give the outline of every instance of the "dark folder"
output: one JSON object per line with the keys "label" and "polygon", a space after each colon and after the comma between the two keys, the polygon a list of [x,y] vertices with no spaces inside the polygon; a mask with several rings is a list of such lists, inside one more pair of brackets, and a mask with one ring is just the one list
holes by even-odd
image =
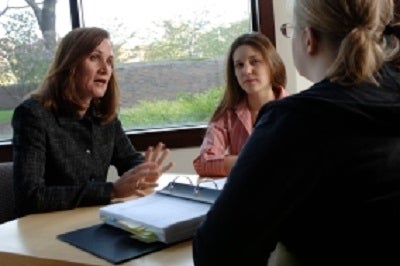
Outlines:
{"label": "dark folder", "polygon": [[88,227],[65,233],[57,236],[57,238],[63,241],[75,246],[96,256],[106,260],[114,264],[118,264],[165,248],[171,245],[159,242],[146,243],[132,238],[130,233],[118,228],[105,224],[100,224]]}
{"label": "dark folder", "polygon": [[[195,229],[206,212],[205,210],[200,217],[186,221],[181,222],[177,227],[174,221],[171,231],[167,236],[170,241],[169,243],[159,241],[151,242],[146,242],[133,238],[132,232],[127,229],[124,229],[117,226],[104,223],[84,228],[58,235],[57,238],[114,264],[119,264],[129,260],[137,258],[153,252],[161,250],[170,246],[190,239]],[[218,196],[224,184],[226,179],[222,179],[218,181],[212,181],[210,187],[201,187],[199,182],[198,186],[180,183],[174,181],[164,188],[151,195],[138,199],[133,200],[132,203],[138,203],[144,200],[148,200],[157,195],[162,195],[168,198],[175,198],[193,202],[186,205],[189,206],[189,217],[191,214],[191,209],[197,203],[212,204]],[[120,203],[107,206],[100,208],[100,213],[104,210],[111,208],[111,209],[129,204],[129,202]],[[163,215],[164,211],[171,212],[171,209],[166,210],[158,208],[152,211],[156,215]],[[140,208],[148,208],[148,205],[136,207],[134,210]],[[172,230],[176,227],[180,230]],[[182,228],[183,224],[187,226]]]}

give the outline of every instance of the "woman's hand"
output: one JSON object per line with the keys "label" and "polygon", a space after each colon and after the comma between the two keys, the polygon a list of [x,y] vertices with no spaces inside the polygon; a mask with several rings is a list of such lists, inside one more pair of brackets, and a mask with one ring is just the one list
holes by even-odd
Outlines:
{"label": "woman's hand", "polygon": [[169,156],[170,150],[166,148],[163,143],[159,143],[155,148],[152,146],[148,147],[145,153],[145,158],[144,162],[129,170],[124,173],[118,180],[114,182],[114,186],[111,194],[111,198],[121,198],[130,196],[134,195],[141,196],[145,196],[145,190],[147,189],[156,187],[158,184],[156,183],[159,177],[165,172],[171,169],[175,165],[171,162],[163,166],[165,160]]}
{"label": "woman's hand", "polygon": [[145,181],[150,182],[156,182],[161,175],[172,168],[174,164],[171,162],[163,166],[164,162],[169,155],[170,154],[170,150],[166,148],[164,144],[162,143],[157,143],[159,144],[155,148],[151,146],[146,150],[145,157],[145,162],[154,162],[156,163],[156,167],[157,173],[149,174],[145,179]]}

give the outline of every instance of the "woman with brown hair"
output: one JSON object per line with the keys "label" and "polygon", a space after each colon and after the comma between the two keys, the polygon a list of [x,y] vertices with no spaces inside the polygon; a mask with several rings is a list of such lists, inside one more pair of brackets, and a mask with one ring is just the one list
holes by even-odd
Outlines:
{"label": "woman with brown hair", "polygon": [[201,176],[216,177],[227,176],[237,159],[239,153],[250,134],[259,111],[263,105],[271,101],[282,98],[287,95],[286,87],[286,72],[284,64],[275,48],[267,37],[261,33],[254,32],[244,34],[236,38],[231,45],[227,56],[226,67],[226,87],[222,98],[211,118],[202,144],[200,148],[200,153],[193,161],[195,171]]}
{"label": "woman with brown hair", "polygon": [[[124,132],[117,115],[119,99],[119,90],[115,75],[113,53],[109,33],[102,28],[78,28],[69,32],[62,40],[58,47],[53,61],[43,82],[35,92],[15,109],[12,121],[13,129],[14,182],[17,212],[20,216],[32,213],[69,209],[81,206],[108,204],[113,199],[135,195],[144,195],[142,190],[150,187],[154,187],[159,176],[172,167],[172,163],[162,165],[170,152],[162,143],[148,148],[144,156],[135,149]],[[106,181],[110,165],[115,166],[120,177],[114,183]]]}

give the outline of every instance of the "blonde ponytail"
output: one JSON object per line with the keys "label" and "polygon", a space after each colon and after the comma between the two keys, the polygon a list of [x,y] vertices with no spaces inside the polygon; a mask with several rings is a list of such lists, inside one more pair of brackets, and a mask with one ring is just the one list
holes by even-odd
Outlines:
{"label": "blonde ponytail", "polygon": [[349,84],[366,81],[377,83],[376,76],[377,70],[381,67],[384,60],[383,52],[380,45],[369,29],[363,28],[354,28],[350,33],[345,36],[340,45],[336,59],[327,72],[327,77],[333,81],[342,84]]}
{"label": "blonde ponytail", "polygon": [[377,0],[379,1],[365,0],[296,0],[294,3],[294,16],[298,27],[310,27],[316,31],[319,37],[327,41],[337,54],[335,60],[326,73],[326,77],[338,83],[347,85],[362,82],[377,82],[377,74],[385,59],[386,55],[382,46],[382,35],[387,22],[393,15],[393,0]]}

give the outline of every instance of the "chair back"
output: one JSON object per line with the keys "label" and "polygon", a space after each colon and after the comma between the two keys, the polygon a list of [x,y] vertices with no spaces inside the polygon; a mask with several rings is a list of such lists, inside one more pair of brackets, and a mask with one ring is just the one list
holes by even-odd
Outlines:
{"label": "chair back", "polygon": [[0,165],[0,224],[14,219],[16,218],[15,205],[14,191],[13,182],[13,162],[2,162]]}

